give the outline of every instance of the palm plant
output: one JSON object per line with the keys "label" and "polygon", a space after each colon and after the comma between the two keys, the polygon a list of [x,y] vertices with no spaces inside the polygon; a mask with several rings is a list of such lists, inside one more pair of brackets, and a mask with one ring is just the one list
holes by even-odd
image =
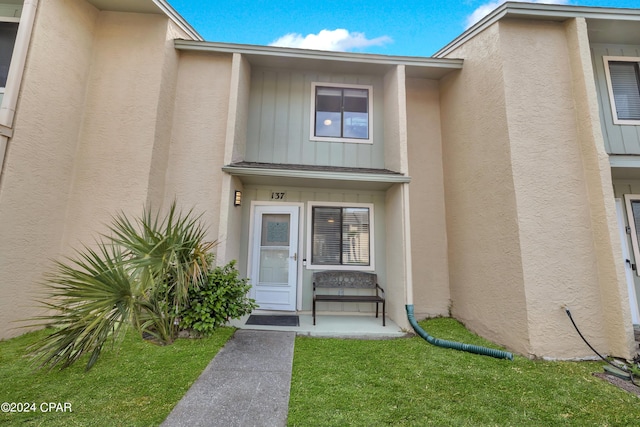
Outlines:
{"label": "palm plant", "polygon": [[141,330],[153,336],[160,342],[166,344],[172,342],[177,336],[178,314],[188,302],[188,292],[191,287],[199,288],[206,280],[206,274],[209,268],[209,253],[217,242],[205,242],[206,231],[200,222],[201,215],[195,217],[191,209],[187,214],[177,213],[175,201],[164,218],[145,209],[141,218],[132,223],[123,213],[116,216],[110,229],[112,233],[111,242],[123,248],[125,260],[137,277],[137,292],[144,296],[144,308],[141,314]]}
{"label": "palm plant", "polygon": [[95,364],[103,346],[109,337],[115,339],[122,336],[125,325],[138,324],[138,296],[134,295],[131,275],[118,247],[99,242],[97,251],[86,247],[83,252],[77,252],[77,259],[69,259],[69,263],[56,262],[56,272],[48,276],[47,285],[49,291],[47,300],[41,303],[53,313],[36,319],[56,328],[55,332],[47,337],[39,346],[36,352],[43,366],[53,367],[59,364],[62,369],[70,366],[84,354],[91,353],[87,366],[87,371]]}
{"label": "palm plant", "polygon": [[115,343],[126,327],[133,327],[142,334],[151,336],[162,345],[170,343],[178,336],[178,315],[188,303],[189,288],[199,288],[207,279],[211,250],[216,242],[205,242],[206,230],[191,210],[184,214],[177,211],[175,201],[164,218],[145,209],[142,216],[132,221],[123,213],[116,215],[110,227],[110,233],[97,242],[95,250],[85,246],[83,251],[78,251],[75,258],[68,258],[66,263],[57,262],[55,272],[46,278],[47,299],[41,304],[53,314],[36,318],[41,323],[58,329],[47,337],[34,351],[43,366],[66,368],[85,354],[91,353],[87,366],[87,371],[95,363],[105,343],[111,337]]}

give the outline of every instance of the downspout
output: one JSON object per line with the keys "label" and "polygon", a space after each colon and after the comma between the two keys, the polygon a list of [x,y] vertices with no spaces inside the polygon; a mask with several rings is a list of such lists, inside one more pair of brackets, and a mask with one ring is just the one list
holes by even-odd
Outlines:
{"label": "downspout", "polygon": [[39,0],[25,0],[24,2],[16,36],[16,40],[13,52],[4,95],[0,109],[0,182],[1,182],[4,170],[4,163],[8,142],[13,134],[13,126],[14,116],[16,108],[27,55]]}
{"label": "downspout", "polygon": [[504,359],[513,360],[513,355],[511,353],[479,346],[467,344],[435,338],[431,336],[419,326],[414,316],[414,309],[413,304],[407,304],[406,309],[409,322],[417,334],[431,344],[445,348],[449,348],[492,357]]}

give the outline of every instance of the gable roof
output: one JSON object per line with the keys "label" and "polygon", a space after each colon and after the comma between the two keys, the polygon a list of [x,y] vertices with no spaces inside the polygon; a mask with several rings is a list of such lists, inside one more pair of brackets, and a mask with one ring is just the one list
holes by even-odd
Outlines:
{"label": "gable roof", "polygon": [[555,21],[562,22],[568,19],[580,17],[587,19],[590,41],[597,43],[637,44],[640,37],[640,9],[591,7],[564,5],[557,5],[534,3],[506,2],[464,32],[434,54],[433,58],[440,58],[444,57],[460,46],[498,21],[506,18]]}

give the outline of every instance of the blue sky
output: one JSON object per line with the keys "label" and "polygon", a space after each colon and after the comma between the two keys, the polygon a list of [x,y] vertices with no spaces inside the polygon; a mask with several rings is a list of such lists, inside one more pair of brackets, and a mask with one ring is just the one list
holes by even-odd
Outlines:
{"label": "blue sky", "polygon": [[[461,33],[471,24],[502,3],[504,0],[463,0],[459,1],[401,0],[322,0],[167,0],[207,41],[263,45],[275,45],[316,49],[376,53],[389,55],[430,56]],[[543,0],[532,2],[607,7],[640,8],[640,0]]]}

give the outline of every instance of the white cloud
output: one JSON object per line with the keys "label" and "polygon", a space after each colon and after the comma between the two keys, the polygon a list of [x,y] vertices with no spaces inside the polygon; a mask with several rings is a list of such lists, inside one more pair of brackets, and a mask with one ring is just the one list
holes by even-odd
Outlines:
{"label": "white cloud", "polygon": [[285,35],[270,43],[270,46],[289,47],[307,49],[334,51],[348,51],[366,48],[372,46],[379,46],[393,41],[389,36],[383,36],[372,39],[367,39],[364,33],[356,32],[351,32],[345,29],[328,30],[324,29],[317,34],[309,34],[305,36],[297,33],[290,33]]}
{"label": "white cloud", "polygon": [[[467,17],[465,29],[470,27],[487,15],[495,9],[507,1],[508,0],[493,0],[478,7],[472,14]],[[567,0],[510,0],[508,1],[517,2],[541,3],[548,4],[567,4],[570,2]]]}

